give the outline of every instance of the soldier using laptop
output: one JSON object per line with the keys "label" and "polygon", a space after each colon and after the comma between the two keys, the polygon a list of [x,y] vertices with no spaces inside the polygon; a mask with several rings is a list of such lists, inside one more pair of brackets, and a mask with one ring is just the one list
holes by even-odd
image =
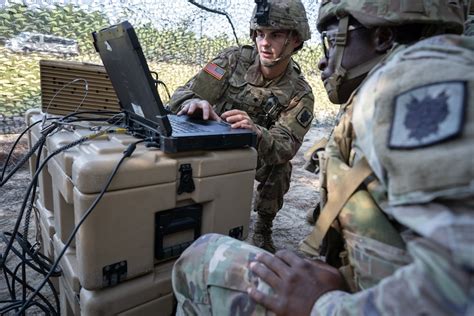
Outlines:
{"label": "soldier using laptop", "polygon": [[302,144],[303,138],[311,126],[314,100],[311,88],[303,76],[299,67],[292,59],[292,55],[302,48],[304,42],[311,37],[305,9],[300,0],[271,0],[257,2],[250,24],[250,35],[255,45],[228,48],[222,52],[183,86],[178,88],[171,98],[169,105],[171,110],[179,115],[201,116],[205,119],[223,120],[231,124],[232,128],[244,128],[253,130],[257,135],[258,162],[256,179],[259,183],[253,209],[259,214],[254,228],[253,241],[255,245],[272,252],[276,251],[271,236],[272,221],[283,205],[283,197],[289,188],[292,167],[290,162]]}

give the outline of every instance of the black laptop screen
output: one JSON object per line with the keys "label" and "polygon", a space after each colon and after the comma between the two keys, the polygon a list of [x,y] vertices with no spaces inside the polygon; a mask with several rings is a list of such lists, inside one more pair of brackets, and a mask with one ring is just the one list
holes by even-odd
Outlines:
{"label": "black laptop screen", "polygon": [[95,47],[99,53],[110,79],[119,99],[122,109],[126,111],[132,115],[134,119],[138,120],[144,125],[152,129],[156,129],[159,134],[169,136],[172,134],[170,123],[166,115],[167,113],[157,92],[142,50],[135,32],[133,28],[129,22],[126,21],[119,24],[93,33]]}

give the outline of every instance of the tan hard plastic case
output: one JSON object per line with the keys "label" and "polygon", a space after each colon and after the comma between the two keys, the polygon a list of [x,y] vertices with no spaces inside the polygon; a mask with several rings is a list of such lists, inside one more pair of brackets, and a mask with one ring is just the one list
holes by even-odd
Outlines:
{"label": "tan hard plastic case", "polygon": [[[228,235],[230,231],[240,227],[242,231],[241,238],[247,237],[250,215],[257,154],[254,148],[227,150],[185,152],[176,154],[167,154],[140,144],[132,156],[126,159],[115,176],[108,190],[79,230],[74,242],[70,247],[69,257],[75,263],[70,265],[74,271],[68,276],[71,291],[76,292],[80,288],[85,291],[96,291],[104,288],[103,275],[104,267],[124,261],[128,264],[124,284],[133,279],[153,273],[160,266],[169,262],[159,262],[155,257],[155,213],[192,204],[202,204],[201,234],[214,232]],[[109,134],[87,142],[59,154],[48,162],[46,172],[41,174],[39,184],[40,200],[44,208],[53,216],[54,228],[49,227],[55,234],[53,244],[64,244],[75,226],[97,196],[128,145],[138,140],[130,135]],[[60,131],[48,137],[45,150],[50,153],[69,143],[94,132],[86,128],[78,128],[74,131]],[[190,163],[195,190],[189,193],[177,194],[180,183],[180,166]],[[43,115],[38,109],[27,112],[27,122],[31,123],[42,119]],[[41,128],[39,123],[29,132],[30,146],[39,138]],[[42,237],[47,238],[53,233],[49,232]],[[168,243],[174,243],[171,237]],[[179,240],[183,236],[175,236]]]}

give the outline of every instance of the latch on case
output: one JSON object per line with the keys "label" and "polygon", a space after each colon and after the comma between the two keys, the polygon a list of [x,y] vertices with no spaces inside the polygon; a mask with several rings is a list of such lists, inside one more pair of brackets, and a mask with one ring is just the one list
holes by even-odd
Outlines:
{"label": "latch on case", "polygon": [[180,179],[179,183],[178,192],[177,190],[178,195],[184,193],[184,192],[189,193],[193,192],[195,190],[195,186],[193,181],[191,164],[184,164],[182,165],[181,165],[179,170],[180,174]]}

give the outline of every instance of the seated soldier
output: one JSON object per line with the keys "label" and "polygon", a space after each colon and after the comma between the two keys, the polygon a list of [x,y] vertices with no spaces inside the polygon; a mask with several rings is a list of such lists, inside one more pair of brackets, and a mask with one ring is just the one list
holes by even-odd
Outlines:
{"label": "seated soldier", "polygon": [[423,1],[323,0],[318,18],[318,28],[322,33],[324,55],[319,64],[326,89],[332,103],[345,103],[345,111],[328,144],[322,167],[327,193],[327,201],[311,235],[303,243],[301,249],[316,256],[323,238],[332,226],[333,241],[342,236],[342,247],[337,243],[327,242],[325,255],[329,263],[300,257],[289,251],[279,251],[273,255],[231,238],[214,234],[202,236],[184,252],[174,266],[172,279],[174,292],[178,301],[178,315],[265,315],[268,311],[282,315],[469,315],[474,309],[474,253],[472,246],[474,239],[474,163],[474,93],[474,38],[462,36],[464,20],[463,6],[460,1],[433,0],[428,3]]}
{"label": "seated soldier", "polygon": [[292,166],[290,162],[302,144],[304,136],[311,126],[314,99],[311,88],[301,73],[299,67],[292,59],[292,55],[301,49],[304,42],[311,37],[304,7],[300,0],[268,0],[268,14],[263,14],[255,8],[250,24],[250,34],[255,46],[230,47],[209,63],[183,87],[179,87],[173,95],[169,104],[172,111],[178,114],[199,115],[205,119],[224,120],[232,124],[232,128],[251,128],[257,135],[258,161],[256,179],[259,183],[253,209],[258,213],[254,229],[253,241],[255,245],[272,252],[276,251],[271,236],[273,219],[283,205],[283,196],[289,190]]}

